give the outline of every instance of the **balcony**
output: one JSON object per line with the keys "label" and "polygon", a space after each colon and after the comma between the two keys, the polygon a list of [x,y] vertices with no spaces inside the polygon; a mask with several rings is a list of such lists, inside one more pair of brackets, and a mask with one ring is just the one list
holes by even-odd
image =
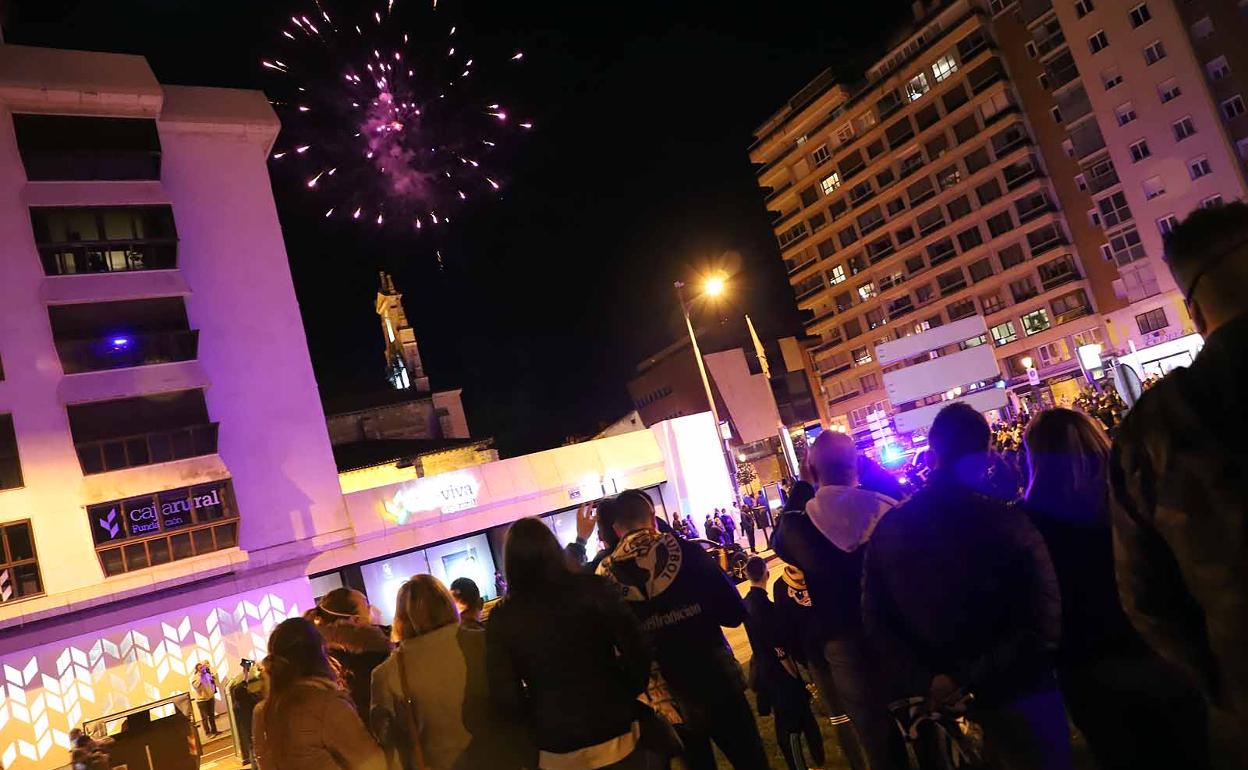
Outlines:
{"label": "balcony", "polygon": [[1027,223],[1048,212],[1053,210],[1052,204],[1044,193],[1036,193],[1021,200],[1016,203],[1017,212],[1019,224]]}
{"label": "balcony", "polygon": [[996,158],[1001,159],[1018,148],[1030,142],[1030,138],[1022,124],[1017,123],[993,136],[991,140],[991,144]]}
{"label": "balcony", "polygon": [[1056,101],[1063,122],[1067,125],[1071,125],[1077,122],[1092,112],[1092,106],[1085,88],[1081,84],[1080,86],[1068,89],[1057,96]]}
{"label": "balcony", "polygon": [[783,184],[772,189],[770,193],[766,194],[764,199],[765,203],[769,203],[788,190],[793,187],[794,182],[791,179]]}
{"label": "balcony", "polygon": [[1106,146],[1104,138],[1096,121],[1086,121],[1070,131],[1070,135],[1075,158],[1081,161],[1103,150]]}
{"label": "balcony", "polygon": [[799,272],[808,267],[816,262],[816,258],[814,254],[808,250],[792,258],[785,260],[788,270],[788,274],[792,275]]}
{"label": "balcony", "polygon": [[992,85],[1004,79],[1005,74],[1003,66],[999,60],[992,58],[972,71],[968,76],[968,82],[974,94],[979,94],[986,90]]}
{"label": "balcony", "polygon": [[1031,157],[1010,165],[1003,170],[1003,176],[1007,190],[1012,191],[1022,186],[1038,176],[1038,170]]}
{"label": "balcony", "polygon": [[1106,159],[1091,166],[1087,171],[1086,178],[1091,194],[1096,194],[1104,191],[1116,185],[1120,182],[1114,166],[1111,160]]}
{"label": "balcony", "polygon": [[207,424],[110,439],[79,443],[76,447],[83,473],[87,475],[184,459],[216,453],[218,444],[218,423]]}
{"label": "balcony", "polygon": [[1039,266],[1038,270],[1043,289],[1047,291],[1072,281],[1079,280],[1081,276],[1071,255],[1066,256]]}
{"label": "balcony", "polygon": [[1019,9],[1020,17],[1024,24],[1029,25],[1049,13],[1052,9],[1052,4],[1051,0],[1020,0]]}
{"label": "balcony", "polygon": [[1048,54],[1066,45],[1066,40],[1058,24],[1054,21],[1037,30],[1033,37],[1039,57],[1043,58]]}
{"label": "balcony", "polygon": [[1045,64],[1045,74],[1049,81],[1049,91],[1055,91],[1072,82],[1079,81],[1079,72],[1071,54],[1069,50],[1058,55]]}
{"label": "balcony", "polygon": [[198,330],[180,330],[111,336],[101,339],[69,340],[59,340],[55,342],[65,375],[70,374],[192,360],[197,358]]}
{"label": "balcony", "polygon": [[1027,234],[1027,239],[1030,252],[1033,258],[1053,249],[1066,244],[1066,240],[1063,234],[1053,225],[1047,225]]}
{"label": "balcony", "polygon": [[145,119],[29,114],[15,114],[13,118],[18,148],[29,181],[106,180],[158,180],[160,176],[160,143],[154,119]]}

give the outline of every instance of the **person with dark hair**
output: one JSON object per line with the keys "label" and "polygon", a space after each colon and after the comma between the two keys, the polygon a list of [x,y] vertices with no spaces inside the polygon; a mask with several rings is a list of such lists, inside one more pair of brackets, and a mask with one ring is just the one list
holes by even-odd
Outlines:
{"label": "person with dark hair", "polygon": [[1057,580],[1042,537],[1023,511],[977,493],[986,471],[990,431],[983,415],[961,401],[941,409],[928,433],[934,469],[926,487],[882,518],[867,546],[863,580],[863,614],[869,641],[888,663],[891,696],[898,699],[925,693],[935,709],[959,701],[967,691],[975,697],[971,717],[983,727],[985,750],[992,767],[1064,770],[1072,766],[1069,731],[1053,668],[1053,655],[1059,640],[1061,606]]}
{"label": "person with dark hair", "polygon": [[690,770],[712,770],[716,767],[711,741],[717,745],[736,770],[755,770],[768,767],[756,723],[745,696],[745,681],[720,627],[737,627],[746,619],[741,596],[713,559],[699,545],[656,531],[654,509],[649,501],[627,491],[602,502],[601,507],[610,512],[620,542],[614,553],[600,564],[598,573],[612,581],[639,619],[653,647],[659,670],[679,708],[685,761]]}
{"label": "person with dark hair", "polygon": [[704,523],[704,529],[707,539],[717,544],[723,545],[723,530],[717,514],[708,514]]}
{"label": "person with dark hair", "polygon": [[858,486],[858,451],[850,435],[827,430],[819,435],[808,450],[806,473],[818,490],[805,481],[793,486],[785,512],[780,515],[772,544],[780,558],[803,571],[817,615],[821,651],[838,697],[859,736],[872,770],[905,767],[904,751],[881,691],[880,662],[864,639],[860,589],[864,549],[881,519],[896,505],[896,500]]}
{"label": "person with dark hair", "polygon": [[802,742],[804,735],[809,753],[816,766],[822,766],[826,761],[822,735],[810,707],[810,695],[780,640],[774,606],[768,596],[767,584],[769,573],[766,561],[755,555],[747,561],[745,571],[751,587],[744,598],[747,613],[745,624],[752,655],[750,663],[750,683],[756,694],[759,714],[773,713],[777,742],[789,770],[803,770],[807,769]]}
{"label": "person with dark hair", "polygon": [[503,552],[510,592],[493,610],[486,630],[487,662],[491,695],[501,714],[526,728],[539,752],[538,768],[635,770],[647,767],[648,757],[640,747],[637,697],[645,690],[651,663],[650,651],[639,624],[614,587],[603,578],[568,569],[554,535],[540,520],[528,518],[516,522],[508,531]]}
{"label": "person with dark hair", "polygon": [[219,734],[216,723],[216,696],[218,689],[217,681],[208,663],[204,661],[196,664],[190,679],[191,693],[200,717],[200,721],[206,737],[211,738]]}
{"label": "person with dark hair", "polygon": [[268,639],[268,655],[262,664],[268,683],[268,694],[255,710],[253,717],[253,755],[258,770],[386,770],[385,755],[369,733],[346,692],[342,690],[332,668],[321,634],[311,621],[300,617],[287,619],[276,626]]}
{"label": "person with dark hair", "polygon": [[430,770],[472,770],[483,767],[518,770],[524,760],[512,730],[494,715],[487,682],[486,645],[484,631],[461,626],[454,598],[438,578],[428,574],[416,574],[401,586],[396,597],[393,634],[398,646],[393,655],[373,671],[370,722],[386,753],[390,770],[400,770],[414,766]]}
{"label": "person with dark hair", "polygon": [[1243,447],[1248,424],[1248,402],[1243,395],[1248,376],[1248,205],[1238,202],[1193,212],[1165,238],[1165,257],[1196,328],[1206,340],[1190,367],[1175,369],[1143,395],[1118,429],[1110,471],[1118,587],[1129,619],[1153,648],[1188,671],[1212,704],[1210,719],[1215,756],[1238,757],[1243,767],[1248,759],[1248,456]]}
{"label": "person with dark hair", "polygon": [[724,544],[728,545],[736,542],[735,522],[729,514],[727,509],[720,509],[719,518],[724,534]]}
{"label": "person with dark hair", "polygon": [[1041,412],[1030,424],[1023,439],[1031,474],[1024,505],[1046,542],[1060,586],[1062,606],[1061,638],[1056,658],[1058,678],[1071,719],[1085,736],[1102,770],[1128,770],[1145,766],[1209,768],[1205,706],[1199,693],[1177,668],[1157,657],[1132,628],[1121,607],[1114,578],[1112,543],[1106,490],[1110,443],[1102,426],[1087,415],[1065,408]]}
{"label": "person with dark hair", "polygon": [[750,552],[757,553],[755,538],[755,524],[753,516],[748,507],[734,503],[734,508],[736,509],[740,527],[742,532],[746,538]]}
{"label": "person with dark hair", "polygon": [[482,630],[484,626],[482,619],[484,604],[479,588],[473,579],[465,577],[460,577],[451,582],[450,592],[459,613],[459,623],[462,628],[476,630]]}
{"label": "person with dark hair", "polygon": [[312,619],[322,634],[329,654],[361,717],[366,719],[369,712],[371,675],[374,669],[389,657],[392,648],[384,632],[371,622],[370,609],[366,596],[358,590],[342,587],[330,591],[321,598],[312,614]]}

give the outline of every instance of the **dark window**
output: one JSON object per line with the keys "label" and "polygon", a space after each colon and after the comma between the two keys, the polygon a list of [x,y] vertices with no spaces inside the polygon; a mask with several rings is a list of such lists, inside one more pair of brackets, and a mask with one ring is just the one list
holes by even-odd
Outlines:
{"label": "dark window", "polygon": [[883,214],[879,206],[874,206],[857,217],[857,222],[860,233],[865,235],[873,231],[883,225],[884,221]]}
{"label": "dark window", "polygon": [[975,315],[976,311],[975,303],[973,298],[967,298],[951,303],[947,308],[947,312],[950,322],[955,321],[970,316]]}
{"label": "dark window", "polygon": [[915,232],[912,226],[906,225],[893,232],[893,235],[895,240],[898,245],[902,245],[915,239]]}
{"label": "dark window", "polygon": [[186,390],[157,396],[139,397],[71,405],[67,407],[71,431],[84,474],[91,474],[212,454],[217,451],[217,425],[210,422],[202,390]]}
{"label": "dark window", "polygon": [[976,196],[981,206],[983,206],[994,200],[1001,197],[1003,193],[1000,183],[996,178],[993,178],[975,188]]}
{"label": "dark window", "polygon": [[998,237],[1008,232],[1015,227],[1010,210],[1006,209],[988,219],[987,223],[989,231],[992,237]]}
{"label": "dark window", "polygon": [[906,203],[902,198],[898,197],[890,201],[886,205],[886,209],[889,216],[893,216],[905,210],[906,208]]}
{"label": "dark window", "polygon": [[13,121],[19,150],[28,181],[68,180],[119,180],[138,179],[155,180],[160,178],[160,146],[155,123],[153,119],[113,118],[77,116],[14,114]]}
{"label": "dark window", "polygon": [[1047,195],[1043,192],[1037,192],[1014,201],[1020,223],[1026,223],[1049,211],[1051,207]]}
{"label": "dark window", "polygon": [[992,162],[987,147],[980,147],[967,155],[964,159],[964,163],[969,173],[974,174],[986,167]]}
{"label": "dark window", "polygon": [[965,252],[983,243],[983,238],[978,226],[974,226],[957,234],[960,251]]}
{"label": "dark window", "polygon": [[848,203],[843,197],[830,204],[827,211],[831,218],[835,220],[844,214],[848,211]]}
{"label": "dark window", "polygon": [[852,256],[847,260],[847,264],[850,270],[851,275],[856,275],[864,271],[867,267],[867,263],[863,255],[860,253]]}
{"label": "dark window", "polygon": [[922,255],[917,255],[906,259],[904,263],[907,273],[911,276],[925,269],[926,268],[926,264]]}
{"label": "dark window", "polygon": [[843,324],[844,335],[846,340],[853,339],[862,334],[861,322],[858,318],[854,318],[847,321]]}
{"label": "dark window", "polygon": [[883,95],[876,103],[876,109],[878,118],[882,120],[886,118],[899,108],[903,103],[902,99],[898,91],[893,90]]}
{"label": "dark window", "polygon": [[97,553],[107,577],[143,568],[166,561],[182,559],[235,546],[238,539],[238,515],[231,484],[228,480],[88,506],[87,514]]}
{"label": "dark window", "polygon": [[799,197],[803,207],[807,207],[812,205],[817,202],[819,195],[818,189],[813,185],[800,192]]}
{"label": "dark window", "polygon": [[980,129],[975,115],[971,114],[954,126],[954,132],[956,140],[960,144],[966,143],[978,135]]}
{"label": "dark window", "polygon": [[988,47],[988,42],[983,28],[979,28],[969,34],[957,43],[957,48],[959,60],[964,64],[966,63],[978,53]]}
{"label": "dark window", "polygon": [[1030,277],[1027,277],[1014,281],[1009,284],[1015,304],[1025,301],[1038,295],[1039,291],[1035,285],[1034,280]]}
{"label": "dark window", "polygon": [[942,97],[942,102],[947,115],[969,101],[969,95],[964,82],[958,82],[946,93]]}
{"label": "dark window", "polygon": [[935,187],[930,179],[925,177],[921,180],[911,185],[907,189],[907,193],[909,201],[909,205],[913,207],[934,196],[936,193]]}
{"label": "dark window", "polygon": [[888,127],[884,133],[890,147],[895,150],[913,138],[915,133],[913,126],[908,117],[905,117]]}
{"label": "dark window", "polygon": [[904,178],[914,173],[924,165],[925,161],[921,152],[916,151],[902,160],[899,167],[900,177]]}
{"label": "dark window", "polygon": [[972,211],[972,207],[968,197],[963,195],[949,201],[947,208],[951,222],[968,215]]}
{"label": "dark window", "polygon": [[866,150],[868,157],[873,159],[882,155],[885,151],[885,147],[883,141],[879,138],[867,145]]}
{"label": "dark window", "polygon": [[929,159],[933,161],[944,155],[949,146],[948,138],[943,133],[939,133],[932,139],[925,144],[925,150]]}
{"label": "dark window", "polygon": [[927,250],[928,262],[930,266],[935,266],[947,260],[955,255],[956,251],[951,238],[945,237],[928,245]]}
{"label": "dark window", "polygon": [[836,252],[836,246],[831,238],[827,238],[819,243],[817,246],[817,251],[820,258],[825,258]]}
{"label": "dark window", "polygon": [[1164,308],[1159,307],[1144,313],[1136,316],[1137,325],[1141,334],[1146,334],[1166,328],[1168,325],[1168,320]]}
{"label": "dark window", "polygon": [[1007,270],[1024,261],[1025,257],[1021,244],[1015,243],[1002,249],[998,253],[998,258],[1001,264],[1002,270]]}
{"label": "dark window", "polygon": [[842,180],[847,180],[854,175],[863,169],[865,162],[860,151],[855,150],[844,157],[841,161],[838,169],[840,173]]}
{"label": "dark window", "polygon": [[7,489],[20,487],[24,484],[12,416],[7,414],[0,414],[0,489]]}
{"label": "dark window", "polygon": [[869,178],[850,189],[848,195],[850,201],[852,205],[859,205],[874,195],[875,191]]}
{"label": "dark window", "polygon": [[967,286],[966,278],[960,268],[954,268],[937,276],[937,283],[942,296],[947,296],[963,289]]}
{"label": "dark window", "polygon": [[827,220],[825,212],[820,212],[808,218],[807,222],[811,231],[813,232],[825,225]]}
{"label": "dark window", "polygon": [[990,257],[985,257],[969,265],[969,271],[972,282],[977,283],[986,279],[993,275],[993,269]]}
{"label": "dark window", "polygon": [[133,207],[36,207],[31,209],[31,219],[36,243],[46,275],[55,275],[160,269],[170,269],[176,266],[176,235],[171,208],[167,206],[137,206]]}
{"label": "dark window", "polygon": [[834,303],[838,312],[844,312],[852,307],[852,293],[847,291],[835,296],[834,299]]}
{"label": "dark window", "polygon": [[918,111],[915,115],[916,122],[920,131],[924,130],[938,123],[940,119],[940,115],[937,106],[933,103]]}
{"label": "dark window", "polygon": [[876,186],[881,190],[896,181],[896,175],[891,167],[884,170],[875,176]]}
{"label": "dark window", "polygon": [[853,243],[858,239],[858,235],[855,226],[851,225],[838,232],[838,242],[842,248],[847,247]]}
{"label": "dark window", "polygon": [[935,206],[917,216],[916,223],[919,229],[920,235],[926,235],[931,233],[944,226],[945,222],[943,212],[939,206]]}
{"label": "dark window", "polygon": [[29,520],[0,524],[0,604],[34,596],[44,593],[31,524]]}

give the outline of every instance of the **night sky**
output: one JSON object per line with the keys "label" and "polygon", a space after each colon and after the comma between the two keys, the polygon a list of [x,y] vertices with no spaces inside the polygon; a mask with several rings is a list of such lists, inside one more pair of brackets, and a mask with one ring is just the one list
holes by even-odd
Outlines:
{"label": "night sky", "polygon": [[[372,308],[379,268],[394,272],[435,390],[461,387],[473,433],[495,436],[504,456],[556,446],[568,437],[588,434],[630,410],[625,384],[638,361],[674,341],[683,330],[671,283],[721,266],[732,273],[732,300],[700,311],[700,324],[737,324],[748,311],[765,337],[801,332],[801,324],[747,154],[753,130],[826,66],[848,80],[859,74],[910,11],[905,0],[803,3],[645,2],[440,2],[454,7],[477,51],[525,51],[526,66],[505,83],[511,103],[537,124],[504,163],[502,197],[471,208],[435,239],[326,221],[299,178],[273,168],[275,194],[318,381],[325,395],[378,386],[384,376],[379,326]],[[279,21],[312,4],[231,0],[9,0],[4,39],[11,43],[143,54],[165,83],[261,88],[274,83],[257,62],[270,51]],[[433,250],[442,250],[445,268],[437,267]]]}

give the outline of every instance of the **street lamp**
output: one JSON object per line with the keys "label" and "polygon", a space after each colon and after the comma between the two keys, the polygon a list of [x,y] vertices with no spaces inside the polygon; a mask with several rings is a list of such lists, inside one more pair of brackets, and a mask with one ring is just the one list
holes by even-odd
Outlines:
{"label": "street lamp", "polygon": [[1019,359],[1019,363],[1024,367],[1028,380],[1028,411],[1030,411],[1031,402],[1037,401],[1036,396],[1036,386],[1039,381],[1038,371],[1033,367],[1034,361],[1031,356],[1025,356]]}
{"label": "street lamp", "polygon": [[[721,423],[706,367],[697,340],[691,318],[690,309],[683,290],[686,285],[681,281],[675,281],[674,285],[690,339],[691,345],[702,381],[714,424],[717,439],[733,490],[734,499],[739,500],[740,496],[735,463],[720,429]],[[702,287],[705,295],[713,297],[721,295],[725,289],[725,281],[718,276],[707,279]]]}

